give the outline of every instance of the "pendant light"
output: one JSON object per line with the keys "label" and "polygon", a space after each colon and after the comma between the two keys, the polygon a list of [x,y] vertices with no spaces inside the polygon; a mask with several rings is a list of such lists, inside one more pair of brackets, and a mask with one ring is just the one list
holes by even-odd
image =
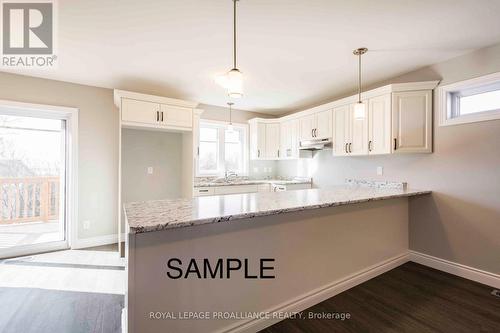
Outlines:
{"label": "pendant light", "polygon": [[220,76],[216,78],[216,82],[226,89],[229,97],[234,98],[241,98],[243,94],[243,76],[241,72],[237,67],[236,30],[236,4],[238,0],[233,0],[233,68],[228,72],[224,75]]}
{"label": "pendant light", "polygon": [[235,104],[232,102],[228,102],[229,110],[229,123],[227,127],[227,131],[233,132],[232,131],[234,130],[232,122],[232,106]]}
{"label": "pendant light", "polygon": [[354,118],[358,120],[363,120],[366,116],[366,110],[365,105],[361,100],[361,56],[367,52],[369,50],[366,48],[359,48],[353,51],[354,55],[358,56],[358,61],[359,59],[358,66],[358,100],[356,104],[354,106]]}

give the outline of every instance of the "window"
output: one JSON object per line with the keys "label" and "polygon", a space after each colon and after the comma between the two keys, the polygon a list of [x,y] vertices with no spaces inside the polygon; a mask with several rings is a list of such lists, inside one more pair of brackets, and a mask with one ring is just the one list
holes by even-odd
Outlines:
{"label": "window", "polygon": [[247,125],[241,124],[233,124],[233,130],[228,130],[226,124],[217,122],[201,121],[199,132],[199,146],[197,168],[197,176],[213,176],[222,175],[227,171],[231,171],[241,175],[246,174],[248,161],[247,150]]}
{"label": "window", "polygon": [[482,77],[456,83],[439,88],[440,126],[460,124],[497,119],[500,119],[500,72]]}

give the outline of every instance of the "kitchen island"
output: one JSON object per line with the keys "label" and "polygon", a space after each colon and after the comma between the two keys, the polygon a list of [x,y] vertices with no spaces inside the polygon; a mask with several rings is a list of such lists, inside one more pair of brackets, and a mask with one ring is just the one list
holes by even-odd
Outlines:
{"label": "kitchen island", "polygon": [[361,186],[357,184],[329,189],[300,190],[287,192],[242,194],[132,203],[125,205],[128,232],[126,246],[128,283],[126,301],[129,332],[254,332],[278,321],[296,311],[300,311],[338,293],[408,261],[408,198],[431,193],[390,185]]}

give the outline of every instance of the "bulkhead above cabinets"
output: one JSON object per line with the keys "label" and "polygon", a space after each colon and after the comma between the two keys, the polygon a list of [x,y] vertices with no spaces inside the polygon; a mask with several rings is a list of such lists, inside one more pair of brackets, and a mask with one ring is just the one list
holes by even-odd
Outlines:
{"label": "bulkhead above cabinets", "polygon": [[365,113],[362,117],[354,114],[354,106],[357,101],[357,95],[352,96],[280,118],[267,119],[257,118],[250,120],[251,158],[273,160],[300,158],[301,143],[328,142],[334,156],[361,156],[410,153],[432,153],[432,91],[440,81],[420,82],[392,84],[368,91],[362,94],[362,100],[365,105]]}

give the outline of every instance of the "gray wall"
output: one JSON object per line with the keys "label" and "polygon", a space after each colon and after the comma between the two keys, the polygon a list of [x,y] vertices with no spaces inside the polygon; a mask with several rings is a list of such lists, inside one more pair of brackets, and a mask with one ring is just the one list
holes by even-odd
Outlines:
{"label": "gray wall", "polygon": [[[435,193],[430,197],[411,200],[410,209],[410,249],[495,273],[500,275],[500,120],[445,127],[437,127],[437,109],[434,113],[434,154],[396,155],[373,157],[333,157],[330,151],[322,151],[309,161],[302,161],[301,165],[288,161],[278,162],[278,174],[283,175],[310,174],[314,179],[314,186],[325,187],[342,183],[348,177],[407,181],[411,187],[431,190]],[[500,44],[403,75],[387,82],[405,82],[440,79],[446,84],[487,74],[500,71]],[[376,166],[384,166],[384,176],[376,176]]]}
{"label": "gray wall", "polygon": [[[113,90],[11,74],[0,72],[0,99],[59,106],[74,107],[79,109],[79,136],[78,140],[79,152],[78,177],[79,175],[78,202],[79,219],[78,232],[79,238],[85,238],[113,234],[117,232],[117,224],[118,152],[118,112],[113,103]],[[82,225],[85,220],[90,221],[90,229],[84,231]]]}
{"label": "gray wall", "polygon": [[[122,129],[122,203],[138,201],[172,198],[177,198],[181,196],[181,177],[182,155],[182,134],[132,129]],[[147,173],[147,167],[153,167],[153,175]]]}

